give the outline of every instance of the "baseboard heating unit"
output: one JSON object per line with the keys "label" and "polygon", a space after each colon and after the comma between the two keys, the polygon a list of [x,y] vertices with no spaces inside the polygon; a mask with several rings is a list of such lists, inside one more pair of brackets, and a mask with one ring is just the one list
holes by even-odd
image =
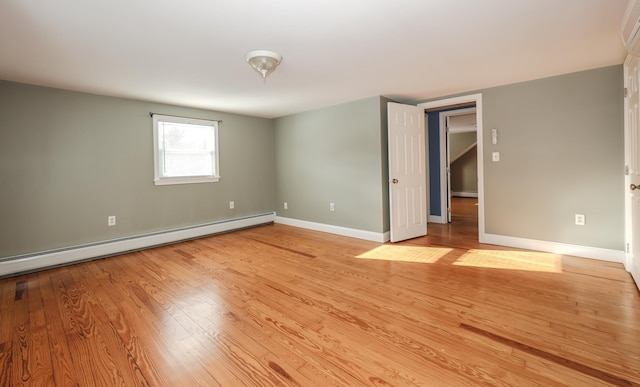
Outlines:
{"label": "baseboard heating unit", "polygon": [[15,256],[0,258],[0,278],[7,277],[59,266],[107,257],[144,249],[232,231],[267,224],[274,223],[276,217],[274,212],[246,217],[239,218],[169,230],[123,238],[40,252]]}

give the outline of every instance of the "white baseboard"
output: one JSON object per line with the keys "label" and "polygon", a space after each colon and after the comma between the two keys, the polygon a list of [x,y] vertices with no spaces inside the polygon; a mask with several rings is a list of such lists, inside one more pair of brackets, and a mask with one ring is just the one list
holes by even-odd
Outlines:
{"label": "white baseboard", "polygon": [[476,192],[451,192],[451,196],[456,197],[477,198],[478,198],[478,193]]}
{"label": "white baseboard", "polygon": [[52,267],[86,260],[95,259],[127,252],[186,240],[274,222],[276,217],[274,212],[258,215],[183,228],[119,239],[55,250],[19,256],[3,258],[0,262],[0,277]]}
{"label": "white baseboard", "polygon": [[616,250],[593,247],[552,242],[490,234],[483,234],[480,238],[480,242],[490,244],[533,250],[580,257],[595,259],[612,262],[621,263],[625,262],[625,252],[621,250]]}
{"label": "white baseboard", "polygon": [[275,222],[281,224],[324,232],[345,236],[357,238],[382,243],[384,243],[390,240],[389,232],[379,233],[331,225],[324,224],[277,216],[276,217]]}
{"label": "white baseboard", "polygon": [[640,289],[640,263],[636,257],[635,263],[626,268],[629,273],[631,273],[632,277],[633,277],[637,287],[639,291]]}
{"label": "white baseboard", "polygon": [[442,216],[429,215],[428,218],[428,222],[431,223],[435,223],[444,224],[449,222],[446,222],[444,217]]}

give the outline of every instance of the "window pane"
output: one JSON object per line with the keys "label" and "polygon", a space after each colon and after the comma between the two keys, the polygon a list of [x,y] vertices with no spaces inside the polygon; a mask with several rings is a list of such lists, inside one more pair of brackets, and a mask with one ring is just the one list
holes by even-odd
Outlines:
{"label": "window pane", "polygon": [[161,127],[160,134],[161,138],[160,147],[168,151],[177,150],[208,151],[213,150],[214,140],[212,127],[208,126],[165,122],[160,122]]}
{"label": "window pane", "polygon": [[165,152],[164,156],[164,168],[163,175],[166,177],[189,176],[211,176],[213,171],[212,156],[210,153],[179,153]]}

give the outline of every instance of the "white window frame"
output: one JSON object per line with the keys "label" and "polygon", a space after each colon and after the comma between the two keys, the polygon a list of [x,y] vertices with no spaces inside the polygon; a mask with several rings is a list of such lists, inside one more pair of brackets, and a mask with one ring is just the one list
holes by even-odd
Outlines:
{"label": "white window frame", "polygon": [[[210,183],[219,181],[220,177],[219,172],[219,162],[218,125],[218,121],[173,116],[156,114],[152,114],[153,128],[154,167],[154,181],[155,185],[168,185],[179,184],[202,183]],[[212,157],[213,170],[211,175],[195,176],[164,176],[162,168],[163,151],[160,146],[159,141],[160,138],[158,122],[167,122],[205,126],[211,127],[213,131],[214,141],[214,147]]]}

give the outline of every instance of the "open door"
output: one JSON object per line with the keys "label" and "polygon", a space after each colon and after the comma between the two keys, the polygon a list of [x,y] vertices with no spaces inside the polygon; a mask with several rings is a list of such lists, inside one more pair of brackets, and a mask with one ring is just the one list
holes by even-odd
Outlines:
{"label": "open door", "polygon": [[625,214],[626,236],[626,259],[625,266],[632,276],[640,290],[640,121],[640,57],[628,56],[624,64],[626,96],[625,101],[625,186]]}
{"label": "open door", "polygon": [[389,102],[388,109],[389,195],[390,209],[390,242],[396,242],[426,235],[427,231],[427,223],[425,139],[424,109],[413,106]]}
{"label": "open door", "polygon": [[456,156],[450,154],[450,133],[473,132],[477,131],[476,119],[476,107],[462,108],[457,108],[450,110],[443,111],[439,113],[440,129],[440,144],[441,162],[440,173],[441,177],[440,181],[441,189],[440,191],[441,203],[442,224],[451,223],[451,165],[452,161],[451,158]]}

